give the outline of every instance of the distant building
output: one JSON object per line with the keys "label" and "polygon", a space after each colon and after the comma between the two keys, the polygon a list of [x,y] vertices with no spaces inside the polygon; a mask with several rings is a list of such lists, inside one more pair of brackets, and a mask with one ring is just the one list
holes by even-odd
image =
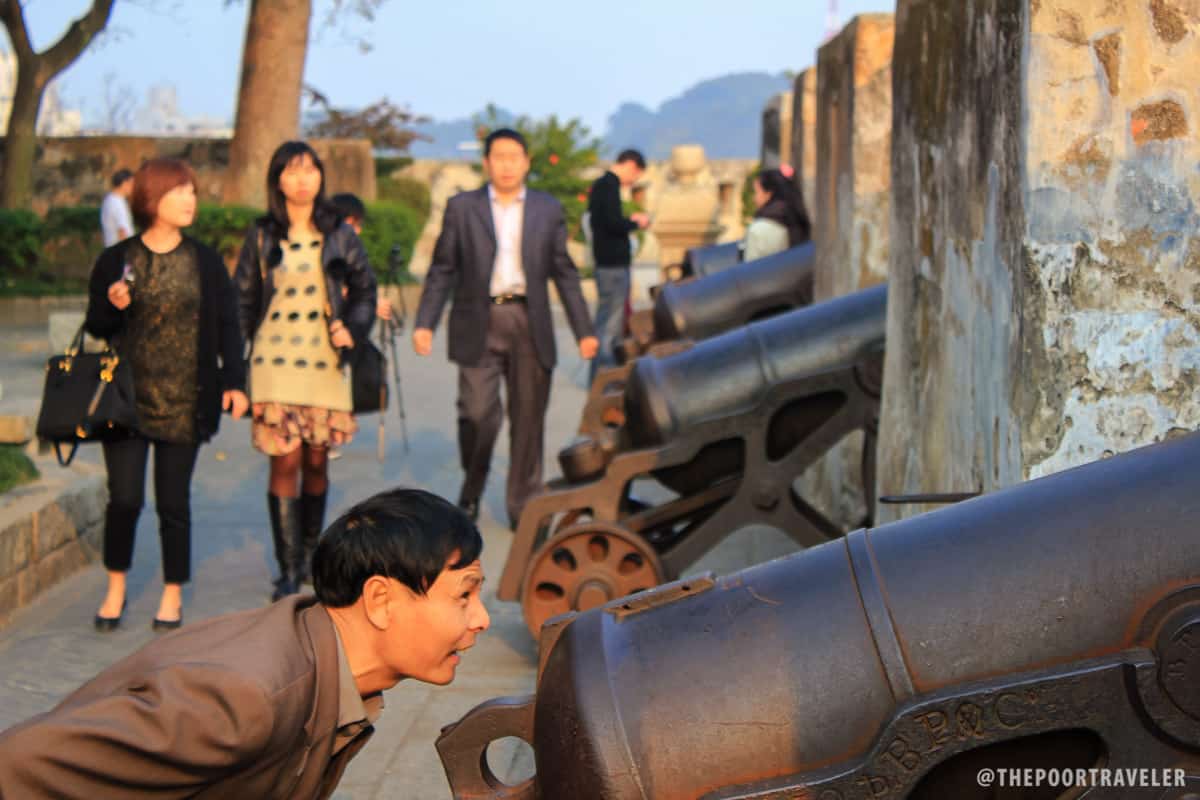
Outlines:
{"label": "distant building", "polygon": [[179,107],[176,87],[170,84],[159,84],[147,89],[146,101],[134,114],[132,133],[155,136],[179,136],[209,138],[231,138],[234,132],[229,121],[207,116],[186,116]]}
{"label": "distant building", "polygon": [[[67,136],[78,135],[82,129],[82,113],[78,110],[65,108],[53,82],[44,92],[36,128],[39,135],[48,136]],[[0,133],[6,133],[16,87],[17,63],[15,54],[5,50],[0,50]]]}

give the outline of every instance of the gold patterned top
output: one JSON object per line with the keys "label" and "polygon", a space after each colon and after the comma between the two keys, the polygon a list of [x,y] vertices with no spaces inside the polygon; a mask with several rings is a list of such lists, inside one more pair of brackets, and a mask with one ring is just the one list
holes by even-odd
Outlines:
{"label": "gold patterned top", "polygon": [[168,253],[154,253],[138,237],[126,250],[126,274],[131,286],[132,300],[118,347],[119,351],[132,367],[140,433],[148,438],[175,443],[193,443],[195,439],[201,292],[197,253],[186,240]]}
{"label": "gold patterned top", "polygon": [[252,350],[250,370],[251,401],[255,403],[271,402],[344,411],[352,411],[352,394],[348,370],[339,369],[337,352],[330,341],[327,290],[321,263],[322,240],[319,234],[297,235],[294,231],[280,244],[282,261],[273,271],[274,292],[266,314],[255,335]]}

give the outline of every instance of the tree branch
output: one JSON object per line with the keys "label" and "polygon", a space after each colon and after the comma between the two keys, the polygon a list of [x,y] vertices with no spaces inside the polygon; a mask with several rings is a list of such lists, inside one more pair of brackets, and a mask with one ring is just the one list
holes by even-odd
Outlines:
{"label": "tree branch", "polygon": [[[86,14],[73,22],[58,42],[38,56],[39,77],[44,76],[47,81],[71,64],[106,25],[111,14],[115,0],[95,0]],[[11,3],[16,0],[7,0]]]}
{"label": "tree branch", "polygon": [[0,0],[0,18],[7,30],[19,64],[36,55],[33,51],[23,13],[19,0]]}

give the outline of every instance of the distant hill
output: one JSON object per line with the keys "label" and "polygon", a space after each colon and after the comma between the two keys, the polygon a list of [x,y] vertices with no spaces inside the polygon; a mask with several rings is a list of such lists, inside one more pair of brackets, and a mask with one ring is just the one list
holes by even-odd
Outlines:
{"label": "distant hill", "polygon": [[638,103],[625,103],[610,116],[604,138],[604,155],[612,156],[625,147],[639,148],[650,160],[666,159],[674,145],[685,143],[703,144],[708,158],[756,158],[760,149],[760,120],[763,107],[774,94],[791,89],[791,82],[786,75],[759,72],[733,74],[701,82],[677,97],[667,100],[655,112]]}
{"label": "distant hill", "polygon": [[[732,74],[704,81],[662,103],[655,112],[638,103],[623,103],[608,119],[602,154],[609,158],[625,147],[639,148],[650,160],[666,159],[675,144],[696,143],[703,145],[709,158],[755,158],[759,155],[760,119],[762,108],[773,95],[791,88],[791,81],[783,74],[753,72]],[[475,159],[474,151],[459,149],[459,143],[475,141],[475,124],[470,117],[447,121],[426,123],[415,127],[433,140],[414,142],[410,149],[413,158],[430,159]],[[498,115],[502,121],[513,120],[517,114],[501,110]]]}
{"label": "distant hill", "polygon": [[[472,143],[476,141],[474,116],[484,117],[482,110],[478,115],[442,122],[435,121],[413,126],[415,130],[429,137],[432,141],[415,141],[410,145],[409,152],[413,158],[424,159],[449,160],[455,159],[474,160],[478,157],[476,151],[459,148],[462,143]],[[512,122],[518,115],[503,109],[497,109],[497,119],[502,123]]]}

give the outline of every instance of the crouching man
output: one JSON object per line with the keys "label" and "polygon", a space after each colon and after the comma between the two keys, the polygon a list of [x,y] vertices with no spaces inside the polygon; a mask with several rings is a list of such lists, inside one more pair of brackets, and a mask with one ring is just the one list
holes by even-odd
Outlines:
{"label": "crouching man", "polygon": [[353,507],[327,529],[312,560],[315,596],[293,595],[267,608],[221,616],[163,637],[99,674],[50,711],[0,733],[0,798],[37,798],[328,798],[348,763],[365,744],[383,707],[382,692],[408,677],[439,685],[452,682],[460,656],[490,624],[481,600],[480,535],[471,520],[455,506],[425,491],[401,489],[382,493]]}

